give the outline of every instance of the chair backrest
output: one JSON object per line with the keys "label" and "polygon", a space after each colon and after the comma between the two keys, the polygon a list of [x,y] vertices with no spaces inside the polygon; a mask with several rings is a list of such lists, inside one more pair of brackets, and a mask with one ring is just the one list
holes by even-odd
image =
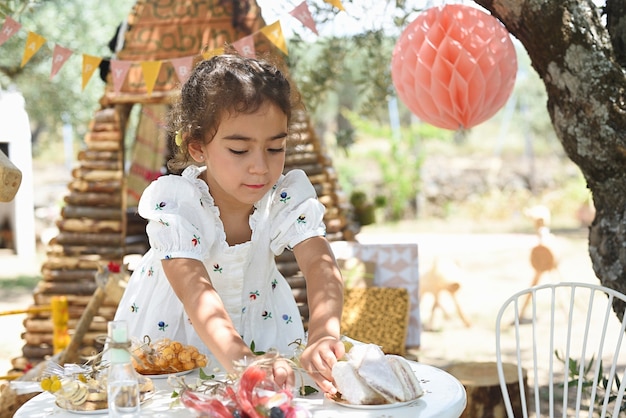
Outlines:
{"label": "chair backrest", "polygon": [[[626,350],[621,350],[626,324],[626,315],[622,312],[623,320],[619,320],[612,306],[615,301],[621,311],[626,307],[626,296],[604,286],[585,283],[564,282],[536,286],[517,292],[503,303],[496,318],[496,349],[498,374],[508,417],[580,417],[611,417],[626,416],[624,400],[626,361]],[[513,362],[517,367],[518,388],[507,384],[503,366]],[[526,317],[520,317],[522,308],[528,302],[530,308]]]}

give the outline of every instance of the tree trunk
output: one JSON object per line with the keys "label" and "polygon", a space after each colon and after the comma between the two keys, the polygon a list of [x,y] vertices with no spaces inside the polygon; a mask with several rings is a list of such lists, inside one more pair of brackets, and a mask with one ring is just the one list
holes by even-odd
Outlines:
{"label": "tree trunk", "polygon": [[[493,13],[523,45],[531,58],[532,65],[544,82],[548,97],[547,107],[557,136],[569,158],[580,168],[592,193],[597,214],[589,229],[589,253],[595,273],[603,285],[626,294],[626,176],[626,79],[617,57],[624,57],[624,27],[622,14],[625,9],[616,1],[608,1],[606,10],[613,13],[607,20],[612,31],[611,36],[602,22],[599,8],[590,0],[545,1],[541,0],[474,0]],[[621,320],[625,307],[623,303],[616,301],[614,309]]]}

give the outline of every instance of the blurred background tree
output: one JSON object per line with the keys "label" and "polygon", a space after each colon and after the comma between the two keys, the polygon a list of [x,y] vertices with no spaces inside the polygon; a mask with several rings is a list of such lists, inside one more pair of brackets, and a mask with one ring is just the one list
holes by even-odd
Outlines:
{"label": "blurred background tree", "polygon": [[[82,53],[104,57],[112,56],[108,44],[115,33],[117,26],[128,14],[134,2],[127,0],[109,0],[105,3],[82,0],[12,0],[0,2],[0,18],[4,21],[5,16],[10,16],[22,24],[22,28],[0,47],[0,88],[4,90],[19,90],[25,98],[33,135],[33,149],[35,156],[61,142],[63,123],[73,126],[76,138],[81,138],[87,129],[87,125],[98,105],[98,101],[103,92],[104,84],[96,71],[83,92],[81,79]],[[44,37],[47,41],[24,67],[20,67],[27,35],[30,30]],[[52,50],[56,43],[75,52],[51,81],[50,74]]]}
{"label": "blurred background tree", "polygon": [[[626,268],[624,228],[626,224],[626,177],[623,172],[626,161],[626,105],[624,100],[626,59],[626,6],[622,0],[591,1],[587,0],[566,0],[558,2],[546,2],[542,0],[520,0],[514,4],[506,0],[475,0],[492,12],[523,45],[531,58],[532,66],[543,81],[548,96],[547,109],[561,145],[571,160],[580,168],[593,199],[596,214],[589,228],[589,252],[595,272],[602,284],[626,294]],[[626,303],[614,302],[614,308],[620,320],[624,314]]]}

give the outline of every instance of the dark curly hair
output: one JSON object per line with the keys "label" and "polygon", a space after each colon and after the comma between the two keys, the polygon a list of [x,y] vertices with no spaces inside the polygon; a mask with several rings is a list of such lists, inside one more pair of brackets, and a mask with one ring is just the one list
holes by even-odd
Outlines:
{"label": "dark curly hair", "polygon": [[196,141],[205,142],[211,140],[217,131],[221,120],[230,113],[253,113],[268,102],[275,105],[291,120],[292,109],[300,105],[299,99],[291,87],[286,75],[268,60],[248,58],[234,54],[223,54],[200,62],[196,65],[189,78],[182,87],[180,97],[170,110],[169,121],[170,136],[173,140],[179,131],[183,139],[176,154],[168,163],[168,168],[173,172],[179,172],[192,162],[188,149],[189,143]]}

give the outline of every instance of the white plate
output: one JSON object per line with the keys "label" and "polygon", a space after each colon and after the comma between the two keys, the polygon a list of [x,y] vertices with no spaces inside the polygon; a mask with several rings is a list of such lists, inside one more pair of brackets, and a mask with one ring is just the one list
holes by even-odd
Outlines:
{"label": "white plate", "polygon": [[327,396],[327,399],[333,403],[341,406],[354,409],[369,410],[375,410],[396,408],[401,407],[408,406],[416,402],[420,399],[419,397],[415,399],[409,401],[384,404],[369,405],[357,404],[352,404],[342,399],[338,400]]}
{"label": "white plate", "polygon": [[174,373],[163,374],[153,375],[145,375],[138,373],[142,376],[149,377],[147,378],[154,379],[166,379],[171,376],[180,376],[188,374],[198,369],[190,369],[192,370],[188,370]]}
{"label": "white plate", "polygon": [[[73,414],[82,415],[99,415],[108,413],[108,408],[104,408],[95,410],[75,410],[67,409],[62,406],[57,402],[55,401],[56,406],[65,411]],[[155,392],[154,389],[150,391],[141,393],[141,398],[140,405],[152,398]]]}
{"label": "white plate", "polygon": [[73,414],[82,415],[96,415],[107,414],[108,412],[108,408],[87,411],[83,410],[75,410],[67,409],[55,402],[56,406],[60,408],[62,410]]}

